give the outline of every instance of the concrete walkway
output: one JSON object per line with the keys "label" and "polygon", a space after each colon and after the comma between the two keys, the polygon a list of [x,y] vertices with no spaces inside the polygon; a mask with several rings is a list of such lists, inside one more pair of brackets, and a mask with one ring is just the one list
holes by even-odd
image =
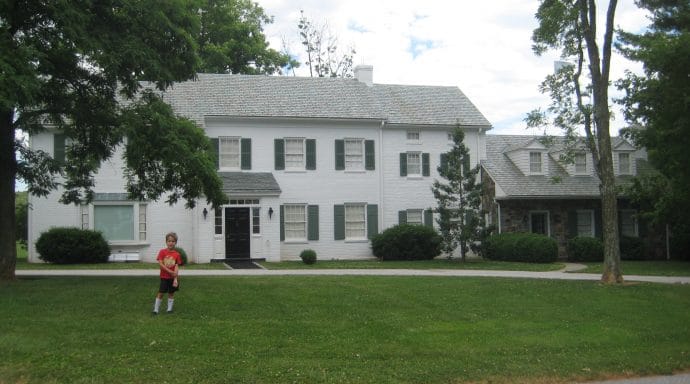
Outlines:
{"label": "concrete walkway", "polygon": [[[252,269],[201,270],[183,269],[181,275],[186,276],[293,276],[432,276],[445,277],[491,277],[572,280],[597,281],[601,279],[601,274],[573,273],[571,272],[585,267],[581,265],[568,263],[564,269],[558,271],[540,272],[513,271],[474,270],[438,269],[304,269],[282,270]],[[157,269],[88,270],[87,270],[17,270],[15,274],[19,277],[52,276],[155,276],[159,273]],[[625,275],[624,279],[628,282],[644,282],[674,284],[690,284],[690,277],[681,276],[677,277]]]}

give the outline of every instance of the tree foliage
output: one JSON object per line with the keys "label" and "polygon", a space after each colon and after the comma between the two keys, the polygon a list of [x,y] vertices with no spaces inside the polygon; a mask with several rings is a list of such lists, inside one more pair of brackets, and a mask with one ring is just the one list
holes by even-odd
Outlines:
{"label": "tree foliage", "polygon": [[444,181],[435,180],[432,186],[432,191],[438,203],[436,211],[440,215],[437,219],[442,239],[442,250],[451,255],[459,245],[463,263],[466,259],[466,254],[470,249],[476,253],[479,249],[476,245],[483,239],[487,232],[483,213],[481,209],[481,184],[477,182],[479,166],[470,169],[470,154],[468,148],[463,144],[464,133],[460,127],[456,127],[453,133],[454,146],[451,150],[443,155],[443,161],[437,169]]}
{"label": "tree foliage", "polygon": [[289,56],[270,48],[263,31],[264,25],[272,23],[273,19],[266,15],[262,7],[250,0],[201,0],[200,12],[201,30],[198,38],[199,52],[201,60],[200,72],[211,73],[220,73],[271,74],[280,73],[290,60]]}
{"label": "tree foliage", "polygon": [[305,64],[309,66],[309,72],[311,77],[336,77],[353,78],[353,58],[356,53],[355,49],[352,47],[347,48],[343,53],[339,47],[338,38],[331,31],[326,23],[320,24],[316,24],[310,20],[305,15],[302,10],[298,25],[300,32],[301,43],[306,51],[307,60]]}
{"label": "tree foliage", "polygon": [[[597,9],[595,0],[542,0],[536,15],[539,25],[533,32],[533,50],[538,56],[551,49],[560,50],[562,59],[570,64],[548,76],[539,89],[550,95],[551,105],[546,111],[536,110],[529,113],[526,120],[529,126],[553,125],[562,129],[566,137],[566,148],[571,150],[578,145],[577,130],[583,128],[585,132],[585,143],[593,158],[595,170],[600,181],[604,234],[604,271],[601,280],[606,283],[623,282],[620,266],[617,202],[610,131],[610,116],[608,92],[614,20],[617,0],[609,0],[604,25],[603,41],[600,48],[597,38]],[[592,103],[586,102],[585,98],[590,99]]]}
{"label": "tree foliage", "polygon": [[632,191],[637,200],[641,203],[649,219],[661,224],[670,223],[675,238],[684,245],[679,251],[688,251],[690,242],[687,230],[690,226],[690,217],[686,214],[690,209],[690,196],[687,192],[690,188],[690,157],[686,154],[690,144],[690,10],[690,3],[670,0],[638,0],[637,5],[651,11],[651,26],[642,34],[621,32],[621,43],[619,47],[628,58],[643,63],[645,75],[638,75],[628,72],[625,78],[616,84],[627,93],[621,101],[625,108],[625,118],[635,127],[624,132],[638,144],[647,149],[649,161],[663,174],[636,183]]}
{"label": "tree foliage", "polygon": [[[102,163],[112,158],[120,146],[124,146],[128,192],[132,199],[156,200],[166,194],[169,204],[184,198],[187,207],[192,207],[202,196],[215,207],[227,201],[208,150],[209,143],[201,130],[188,120],[177,117],[157,94],[177,81],[192,79],[200,68],[223,67],[225,72],[272,72],[282,64],[282,57],[269,49],[261,32],[261,23],[268,21],[260,7],[248,1],[209,1],[157,0],[133,1],[105,0],[57,2],[17,1],[0,3],[0,280],[13,279],[16,261],[14,220],[15,178],[23,180],[31,194],[44,196],[59,187],[62,191],[61,202],[68,203],[88,202],[93,198],[94,175]],[[64,134],[66,138],[65,162],[57,161],[48,153],[32,149],[14,136],[18,129],[33,135],[47,129]],[[206,49],[200,59],[199,44]]]}

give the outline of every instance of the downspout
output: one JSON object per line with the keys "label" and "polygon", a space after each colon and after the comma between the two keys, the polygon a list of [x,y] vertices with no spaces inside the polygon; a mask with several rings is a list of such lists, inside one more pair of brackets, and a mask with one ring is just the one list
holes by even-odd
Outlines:
{"label": "downspout", "polygon": [[500,202],[494,199],[494,201],[496,204],[498,208],[497,211],[497,218],[498,224],[497,226],[498,230],[498,234],[500,234],[502,233],[501,226],[501,209]]}
{"label": "downspout", "polygon": [[384,181],[383,162],[382,164],[383,154],[383,128],[385,125],[385,120],[382,120],[380,124],[379,131],[379,144],[378,159],[379,185],[379,223],[380,221],[379,234],[386,226],[384,212],[384,201],[385,197],[384,188],[385,184]]}

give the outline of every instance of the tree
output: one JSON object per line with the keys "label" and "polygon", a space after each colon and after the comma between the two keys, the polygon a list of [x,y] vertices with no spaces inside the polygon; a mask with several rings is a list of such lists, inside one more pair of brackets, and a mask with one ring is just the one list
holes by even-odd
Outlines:
{"label": "tree", "polygon": [[[553,75],[548,76],[541,86],[542,92],[549,92],[553,104],[545,111],[537,110],[530,113],[527,119],[529,126],[552,124],[564,130],[567,142],[576,143],[577,128],[584,128],[586,136],[585,143],[593,158],[596,172],[600,182],[604,246],[604,267],[602,283],[623,283],[620,265],[617,201],[617,194],[613,169],[611,138],[609,130],[610,117],[608,89],[613,35],[613,26],[617,1],[610,0],[607,8],[603,43],[600,49],[597,39],[597,10],[595,0],[542,0],[536,15],[539,25],[533,32],[533,50],[538,56],[550,49],[560,49],[562,59],[575,62],[574,66],[567,65]],[[581,77],[586,63],[589,83]],[[591,93],[591,105],[585,102],[583,98],[589,98]]]}
{"label": "tree", "polygon": [[[690,157],[686,155],[690,144],[690,78],[687,73],[690,66],[690,3],[672,0],[638,0],[637,5],[651,12],[652,24],[644,34],[635,34],[622,32],[619,47],[627,58],[641,62],[644,67],[644,75],[638,75],[628,72],[625,78],[616,84],[627,93],[620,101],[624,108],[625,116],[633,128],[625,130],[624,134],[631,138],[640,146],[646,148],[650,162],[663,174],[664,178],[653,178],[637,184],[636,196],[646,196],[654,201],[647,211],[655,221],[670,224],[675,238],[685,244],[684,249],[689,250],[690,240],[687,230],[690,226],[690,217],[686,214],[690,209],[690,196],[687,192],[690,188]],[[654,184],[663,186],[664,194],[646,193]]]}
{"label": "tree", "polygon": [[477,183],[477,177],[479,170],[479,165],[470,170],[470,156],[468,148],[463,143],[464,133],[460,127],[456,127],[453,133],[454,146],[450,151],[442,155],[441,165],[437,169],[441,177],[445,179],[445,183],[435,180],[432,187],[432,191],[438,203],[437,210],[439,214],[437,220],[441,234],[443,251],[451,255],[459,245],[463,263],[466,259],[466,255],[469,250],[477,251],[475,244],[482,239],[485,232],[485,225],[483,215],[480,209],[481,201],[481,184]]}
{"label": "tree", "polygon": [[[131,198],[155,200],[168,193],[166,201],[172,204],[183,198],[189,208],[202,196],[215,207],[227,201],[209,154],[209,142],[201,129],[188,120],[176,117],[156,94],[175,82],[193,78],[200,64],[197,43],[200,33],[200,13],[197,3],[178,0],[100,1],[46,2],[24,1],[4,2],[0,3],[0,280],[14,280],[16,260],[15,239],[15,177],[24,180],[30,194],[44,196],[60,186],[64,192],[60,198],[63,203],[89,202],[93,198],[94,174],[102,162],[111,158],[118,146],[124,144],[127,188]],[[67,139],[64,163],[44,152],[33,150],[14,137],[18,129],[32,135],[48,128],[64,133]],[[238,44],[242,45],[243,35],[238,35]]]}
{"label": "tree", "polygon": [[200,72],[211,73],[225,73],[268,74],[281,73],[281,69],[290,63],[290,57],[270,48],[263,31],[263,25],[273,23],[272,18],[266,15],[262,7],[250,0],[202,0],[200,11],[201,28],[198,39],[201,62]]}
{"label": "tree", "polygon": [[311,77],[336,77],[353,78],[353,57],[355,53],[355,49],[351,47],[347,49],[345,53],[339,51],[337,38],[330,30],[326,24],[317,25],[312,22],[304,15],[304,11],[301,11],[301,15],[298,26],[300,32],[301,42],[306,52],[307,58],[306,64],[309,66],[309,72]]}

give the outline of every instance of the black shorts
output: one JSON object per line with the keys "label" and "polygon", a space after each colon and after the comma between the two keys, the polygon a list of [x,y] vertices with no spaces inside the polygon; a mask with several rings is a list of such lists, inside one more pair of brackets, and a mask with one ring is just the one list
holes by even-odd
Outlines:
{"label": "black shorts", "polygon": [[173,287],[173,283],[174,279],[165,279],[161,278],[160,280],[159,293],[173,293],[179,290],[179,280],[178,283],[178,287]]}

